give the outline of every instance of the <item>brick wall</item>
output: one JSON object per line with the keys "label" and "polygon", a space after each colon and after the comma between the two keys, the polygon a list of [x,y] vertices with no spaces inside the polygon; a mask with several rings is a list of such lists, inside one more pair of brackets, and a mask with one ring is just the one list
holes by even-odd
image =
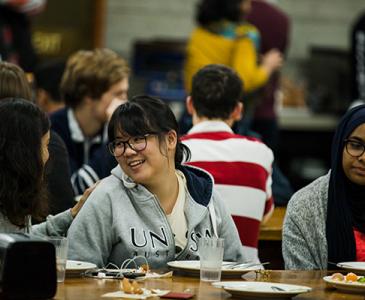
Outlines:
{"label": "brick wall", "polygon": [[365,2],[361,0],[348,0],[346,1],[340,0],[281,0],[277,3],[292,17],[292,36],[290,52],[290,57],[301,58],[305,57],[310,46],[313,45],[337,47],[347,49],[349,44],[349,32],[351,25],[361,11],[365,12]]}
{"label": "brick wall", "polygon": [[196,0],[108,0],[107,20],[106,31],[106,46],[115,50],[129,58],[132,47],[133,41],[137,39],[143,39],[159,37],[164,38],[187,38],[194,26],[193,18],[195,5]]}
{"label": "brick wall", "polygon": [[[197,0],[108,0],[106,40],[106,45],[128,57],[134,40],[157,37],[172,38],[187,38],[194,25],[193,17]],[[290,15],[293,21],[291,45],[289,56],[293,58],[305,58],[309,45],[333,46],[343,48],[348,48],[348,34],[350,25],[359,13],[365,10],[365,0],[277,0],[278,5]]]}

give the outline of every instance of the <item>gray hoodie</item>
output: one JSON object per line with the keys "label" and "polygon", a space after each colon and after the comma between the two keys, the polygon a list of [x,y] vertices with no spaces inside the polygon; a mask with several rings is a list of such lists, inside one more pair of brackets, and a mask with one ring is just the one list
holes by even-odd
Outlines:
{"label": "gray hoodie", "polygon": [[54,216],[48,216],[46,221],[42,223],[35,225],[31,226],[31,218],[27,216],[27,225],[25,228],[21,228],[11,223],[7,217],[0,213],[0,232],[3,233],[28,232],[32,234],[38,235],[61,236],[66,235],[68,229],[73,220],[72,214],[70,209],[65,211]]}
{"label": "gray hoodie", "polygon": [[166,267],[167,262],[175,260],[195,260],[199,258],[198,243],[199,238],[203,236],[213,236],[215,231],[217,235],[225,240],[224,260],[241,261],[245,260],[237,230],[231,217],[227,212],[219,196],[213,190],[213,180],[211,176],[201,169],[185,166],[179,168],[185,175],[187,182],[187,199],[185,205],[185,215],[188,227],[186,247],[175,258],[175,244],[173,234],[165,214],[160,205],[158,199],[143,186],[135,183],[123,173],[122,168],[118,166],[112,170],[112,175],[106,178],[97,186],[72,224],[68,233],[69,241],[69,258],[72,259],[92,262],[101,267],[110,262],[120,267],[125,260],[138,255],[146,256],[151,268],[159,268]]}

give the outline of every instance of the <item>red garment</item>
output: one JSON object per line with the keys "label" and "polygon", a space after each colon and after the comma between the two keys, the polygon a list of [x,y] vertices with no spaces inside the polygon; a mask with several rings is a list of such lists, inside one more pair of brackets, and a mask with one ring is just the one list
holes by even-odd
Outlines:
{"label": "red garment", "polygon": [[191,159],[187,164],[202,168],[214,176],[215,188],[222,197],[228,210],[232,215],[247,256],[254,261],[257,257],[257,248],[260,224],[264,216],[270,213],[273,209],[273,201],[271,189],[272,178],[271,177],[271,167],[273,160],[273,155],[271,150],[264,144],[256,139],[234,134],[228,125],[220,121],[204,121],[193,126],[186,136],[182,137],[182,142],[190,148],[191,152]]}
{"label": "red garment", "polygon": [[[249,15],[244,18],[259,30],[261,36],[260,45],[260,49],[261,55],[272,49],[276,48],[284,54],[287,48],[288,43],[290,22],[288,16],[281,10],[274,5],[266,2],[267,1],[256,1],[252,1],[252,9]],[[275,93],[278,88],[279,82],[279,77],[277,73],[269,81],[264,88],[262,101],[257,106],[255,112],[255,119],[276,119],[276,114],[274,109],[275,97]]]}
{"label": "red garment", "polygon": [[356,249],[356,261],[365,261],[365,234],[359,231],[354,228],[354,233]]}

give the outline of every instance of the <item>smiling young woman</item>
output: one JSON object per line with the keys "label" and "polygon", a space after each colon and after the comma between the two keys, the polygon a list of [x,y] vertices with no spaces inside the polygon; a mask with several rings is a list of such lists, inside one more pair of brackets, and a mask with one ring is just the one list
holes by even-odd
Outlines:
{"label": "smiling young woman", "polygon": [[329,262],[360,261],[365,261],[365,132],[365,105],[360,105],[347,112],[337,126],[332,145],[331,171],[326,175],[319,178],[309,185],[296,193],[289,202],[284,223],[283,238],[283,253],[286,269],[326,269],[330,267]]}
{"label": "smiling young woman", "polygon": [[117,108],[112,117],[108,128],[109,142],[109,150],[118,162],[118,166],[112,171],[112,175],[104,179],[96,189],[76,221],[69,230],[69,248],[70,258],[74,259],[94,262],[99,266],[104,266],[110,262],[119,266],[127,259],[140,255],[145,256],[151,268],[166,267],[167,261],[198,259],[200,253],[196,243],[202,236],[217,236],[225,239],[224,260],[241,261],[245,260],[238,234],[232,219],[225,209],[219,197],[214,190],[212,177],[203,170],[182,165],[183,158],[189,158],[190,154],[189,149],[179,141],[177,120],[167,104],[160,100],[147,96],[138,96]]}

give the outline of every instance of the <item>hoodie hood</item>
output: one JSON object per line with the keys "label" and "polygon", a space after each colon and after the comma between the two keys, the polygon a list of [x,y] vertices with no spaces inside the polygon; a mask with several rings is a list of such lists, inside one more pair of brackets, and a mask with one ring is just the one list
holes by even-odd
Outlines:
{"label": "hoodie hood", "polygon": [[[187,182],[187,187],[190,194],[194,201],[204,206],[208,206],[212,196],[213,190],[214,180],[212,176],[208,173],[200,168],[184,165],[176,168],[182,172],[183,172]],[[126,189],[132,189],[136,188],[140,185],[134,182],[131,178],[126,175],[118,164],[111,172],[111,174],[119,179],[122,183]]]}

